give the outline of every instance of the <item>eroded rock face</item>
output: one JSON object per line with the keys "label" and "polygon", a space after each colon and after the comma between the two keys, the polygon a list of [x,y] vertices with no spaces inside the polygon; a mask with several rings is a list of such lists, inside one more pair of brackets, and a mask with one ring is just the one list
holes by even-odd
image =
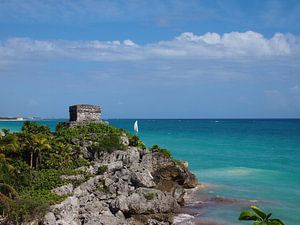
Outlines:
{"label": "eroded rock face", "polygon": [[70,183],[63,186],[59,187],[58,187],[52,190],[52,192],[53,192],[58,195],[61,196],[69,195],[72,194],[74,189],[73,184]]}
{"label": "eroded rock face", "polygon": [[[190,173],[187,167],[177,163],[158,152],[151,152],[147,150],[132,147],[125,151],[115,151],[111,153],[101,152],[94,160],[94,166],[78,168],[79,170],[88,171],[95,176],[75,188],[68,185],[57,188],[53,191],[60,194],[69,193],[67,194],[72,195],[59,204],[51,206],[50,210],[44,218],[43,224],[48,225],[94,225],[98,224],[113,225],[137,225],[141,224],[158,225],[163,225],[172,224],[173,213],[184,203],[183,196],[185,192],[184,188],[191,188],[197,186],[197,181],[194,175]],[[107,165],[107,171],[101,175],[96,175],[98,167]]]}

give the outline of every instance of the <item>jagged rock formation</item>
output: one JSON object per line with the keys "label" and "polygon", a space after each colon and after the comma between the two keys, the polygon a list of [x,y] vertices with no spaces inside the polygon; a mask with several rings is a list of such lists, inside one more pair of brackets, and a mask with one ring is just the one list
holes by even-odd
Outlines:
{"label": "jagged rock formation", "polygon": [[[44,225],[129,225],[140,225],[144,224],[153,225],[163,225],[172,224],[173,215],[180,206],[184,204],[184,198],[185,188],[194,188],[197,184],[197,180],[194,176],[183,163],[179,163],[165,156],[160,152],[152,152],[146,149],[141,149],[134,147],[130,147],[125,151],[118,150],[111,153],[101,152],[96,156],[91,154],[86,154],[86,157],[91,156],[94,161],[93,166],[77,168],[80,170],[84,170],[92,174],[91,178],[77,187],[69,184],[53,190],[56,194],[69,196],[64,201],[59,204],[51,206],[43,221]],[[107,168],[106,172],[99,174],[100,168]]]}

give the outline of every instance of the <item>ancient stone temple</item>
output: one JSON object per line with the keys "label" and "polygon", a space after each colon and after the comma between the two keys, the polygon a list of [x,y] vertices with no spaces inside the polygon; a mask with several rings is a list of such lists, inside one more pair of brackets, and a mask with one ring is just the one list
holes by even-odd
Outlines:
{"label": "ancient stone temple", "polygon": [[73,105],[69,107],[70,118],[70,122],[83,122],[100,121],[100,117],[101,111],[100,107],[96,105],[81,104],[79,105]]}

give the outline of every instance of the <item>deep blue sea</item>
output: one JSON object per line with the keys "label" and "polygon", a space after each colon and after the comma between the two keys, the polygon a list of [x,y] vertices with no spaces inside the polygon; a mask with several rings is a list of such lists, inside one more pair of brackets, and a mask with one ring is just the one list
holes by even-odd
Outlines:
{"label": "deep blue sea", "polygon": [[[267,211],[272,211],[274,217],[280,218],[288,225],[300,225],[300,119],[245,119],[241,120],[223,119],[206,119],[192,120],[178,119],[174,120],[144,119],[139,121],[140,136],[147,146],[158,144],[169,149],[175,158],[187,160],[192,171],[205,186],[194,193],[193,203],[189,202],[183,212],[193,215],[198,224],[250,224],[239,222],[237,219],[241,210],[252,204],[258,205]],[[108,120],[110,124],[133,132],[133,126],[134,120],[124,119]],[[23,122],[0,122],[0,128],[9,128],[13,131],[19,131]],[[45,124],[54,129],[58,120],[44,120],[38,122]]]}

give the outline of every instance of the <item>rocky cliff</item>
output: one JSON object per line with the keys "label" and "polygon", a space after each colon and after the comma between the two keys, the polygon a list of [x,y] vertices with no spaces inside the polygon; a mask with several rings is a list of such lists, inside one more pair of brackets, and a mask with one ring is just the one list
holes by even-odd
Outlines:
{"label": "rocky cliff", "polygon": [[[175,161],[158,151],[152,151],[145,149],[134,147],[129,147],[125,150],[118,150],[111,152],[101,152],[96,155],[86,152],[85,156],[94,158],[91,166],[78,168],[78,170],[85,171],[90,174],[90,178],[76,187],[71,183],[57,188],[52,191],[59,195],[68,196],[65,200],[58,204],[51,206],[49,211],[44,218],[42,224],[47,225],[100,225],[117,225],[128,224],[137,225],[141,224],[162,225],[172,224],[174,214],[184,203],[184,197],[185,189],[192,188],[197,185],[197,180],[193,174],[188,170],[186,163]],[[80,176],[67,177],[69,180],[74,179],[81,180]]]}

